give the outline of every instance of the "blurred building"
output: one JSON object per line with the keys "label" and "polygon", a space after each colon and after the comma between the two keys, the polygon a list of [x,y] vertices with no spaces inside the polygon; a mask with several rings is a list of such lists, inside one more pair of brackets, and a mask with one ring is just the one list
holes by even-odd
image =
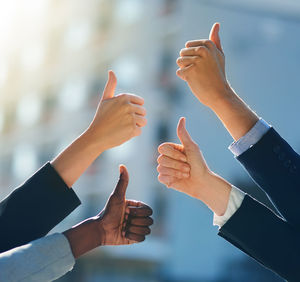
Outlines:
{"label": "blurred building", "polygon": [[0,3],[0,198],[4,197],[15,187],[27,178],[44,163],[50,160],[86,128],[93,117],[102,90],[105,84],[108,70],[113,68],[118,78],[118,93],[130,92],[143,96],[147,110],[148,124],[141,136],[101,155],[73,187],[84,203],[53,231],[61,231],[82,220],[99,212],[116,183],[118,176],[118,164],[123,163],[127,165],[130,175],[128,197],[145,201],[153,207],[155,223],[152,235],[144,243],[125,247],[107,247],[98,249],[79,260],[74,270],[59,281],[274,281],[282,281],[274,275],[257,264],[216,235],[218,229],[212,226],[212,213],[201,203],[184,195],[166,189],[158,183],[156,170],[157,146],[164,141],[178,141],[176,137],[176,125],[180,116],[187,116],[187,128],[202,150],[211,168],[241,188],[266,200],[233,158],[227,147],[232,141],[214,114],[196,101],[183,81],[176,77],[176,60],[179,51],[188,39],[207,38],[211,25],[216,21],[221,22],[221,36],[227,61],[228,78],[239,94],[262,116],[276,127],[296,149],[300,148],[300,134],[296,131],[300,100],[298,93],[298,70],[300,39],[300,5],[295,1],[219,1],[190,0],[186,1],[164,0],[145,1],[137,0],[78,0],[74,1],[26,0],[12,0]]}

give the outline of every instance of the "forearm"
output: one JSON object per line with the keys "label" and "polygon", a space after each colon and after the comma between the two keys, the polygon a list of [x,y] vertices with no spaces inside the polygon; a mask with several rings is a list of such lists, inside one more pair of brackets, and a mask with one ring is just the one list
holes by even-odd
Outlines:
{"label": "forearm", "polygon": [[253,112],[241,98],[236,94],[232,88],[228,87],[220,99],[211,105],[210,107],[220,119],[228,131],[230,133],[234,140],[238,140],[248,132],[255,124],[259,119],[255,112]]}
{"label": "forearm", "polygon": [[104,146],[102,146],[100,142],[95,143],[89,131],[86,131],[81,135],[64,150],[56,157],[51,161],[52,165],[64,181],[68,187],[71,187],[83,173],[92,163],[103,151]]}
{"label": "forearm", "polygon": [[219,176],[213,173],[210,173],[208,177],[208,181],[207,182],[204,186],[199,189],[199,194],[198,199],[199,199],[205,203],[216,215],[221,216],[226,212],[227,207],[232,187],[228,182]]}
{"label": "forearm", "polygon": [[89,219],[67,230],[63,233],[68,240],[74,257],[76,259],[91,250],[101,245],[101,241],[103,237],[99,231],[99,226],[97,231],[97,228],[95,221],[93,219]]}

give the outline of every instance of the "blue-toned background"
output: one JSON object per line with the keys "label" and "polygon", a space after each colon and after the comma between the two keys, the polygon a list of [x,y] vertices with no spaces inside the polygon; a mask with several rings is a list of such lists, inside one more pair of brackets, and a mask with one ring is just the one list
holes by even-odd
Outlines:
{"label": "blue-toned background", "polygon": [[118,164],[123,163],[127,165],[130,175],[128,197],[142,200],[153,206],[155,223],[152,234],[144,243],[125,247],[107,247],[99,248],[83,257],[78,261],[73,271],[57,281],[93,282],[100,281],[120,282],[151,281],[281,281],[277,276],[266,270],[217,235],[217,227],[212,226],[212,213],[200,202],[177,192],[167,189],[157,181],[156,162],[158,145],[165,141],[178,141],[176,135],[176,125],[180,116],[186,116],[188,129],[201,148],[210,167],[237,186],[261,198],[266,199],[234,159],[227,148],[232,139],[212,112],[200,104],[190,92],[186,84],[176,76],[176,57],[188,39],[207,38],[212,24],[217,21],[221,23],[220,33],[225,54],[228,79],[239,95],[284,136],[296,150],[300,150],[299,116],[300,4],[293,0],[255,0],[249,1],[227,0],[204,1],[198,0],[54,0],[0,0],[0,198],[4,197],[44,163],[52,158],[88,126],[99,100],[99,92],[104,86],[109,68],[114,70],[118,78],[118,92],[132,92],[144,97],[148,115],[148,124],[141,136],[101,155],[73,187],[84,203],[53,231],[62,231],[89,216],[95,215],[103,206],[118,177]]}

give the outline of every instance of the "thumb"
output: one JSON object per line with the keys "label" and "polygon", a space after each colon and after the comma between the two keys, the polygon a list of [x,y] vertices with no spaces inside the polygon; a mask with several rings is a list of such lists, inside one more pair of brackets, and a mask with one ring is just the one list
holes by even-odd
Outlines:
{"label": "thumb", "polygon": [[111,98],[114,96],[115,89],[117,84],[117,79],[115,73],[113,71],[109,71],[108,74],[108,80],[106,84],[103,92],[102,97],[101,99],[104,100]]}
{"label": "thumb", "polygon": [[219,23],[215,23],[212,27],[210,32],[209,39],[214,42],[216,46],[219,50],[220,51],[223,53],[222,46],[221,48],[221,43],[219,33],[220,25]]}
{"label": "thumb", "polygon": [[119,167],[120,173],[120,177],[118,182],[112,194],[113,195],[117,196],[120,200],[121,199],[125,198],[125,196],[128,184],[129,179],[129,175],[127,169],[125,165],[120,165]]}
{"label": "thumb", "polygon": [[195,143],[191,137],[186,129],[186,119],[183,117],[181,117],[178,123],[177,128],[177,135],[182,144],[185,148],[185,149],[189,147]]}

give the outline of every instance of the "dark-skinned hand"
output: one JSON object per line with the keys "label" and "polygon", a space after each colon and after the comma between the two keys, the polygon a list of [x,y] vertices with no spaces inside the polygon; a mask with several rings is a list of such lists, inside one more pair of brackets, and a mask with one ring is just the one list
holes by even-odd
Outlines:
{"label": "dark-skinned hand", "polygon": [[151,208],[142,202],[131,200],[127,200],[125,196],[128,184],[129,178],[128,172],[125,166],[121,164],[120,169],[120,178],[114,190],[110,196],[103,210],[96,216],[88,219],[82,222],[70,229],[64,232],[70,244],[74,257],[77,258],[87,252],[101,245],[123,245],[136,243],[144,241],[146,235],[150,234],[151,231],[149,226],[153,224],[153,219],[150,217],[153,213]]}

